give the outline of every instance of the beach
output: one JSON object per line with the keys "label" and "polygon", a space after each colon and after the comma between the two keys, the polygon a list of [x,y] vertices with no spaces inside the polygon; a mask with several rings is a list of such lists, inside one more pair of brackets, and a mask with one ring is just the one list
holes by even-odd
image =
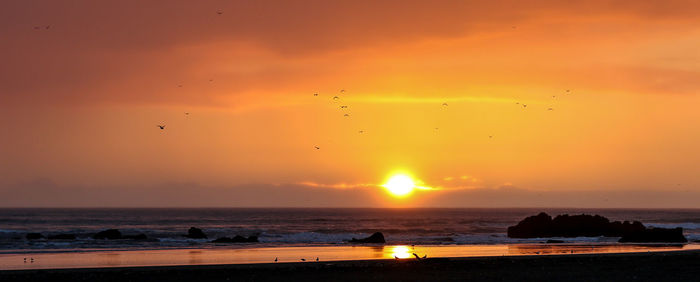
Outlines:
{"label": "beach", "polygon": [[457,281],[606,281],[697,281],[700,276],[700,251],[696,250],[659,252],[611,254],[545,255],[457,258],[410,259],[392,260],[388,259],[352,261],[276,263],[186,266],[170,266],[29,270],[0,271],[0,281],[205,281]]}

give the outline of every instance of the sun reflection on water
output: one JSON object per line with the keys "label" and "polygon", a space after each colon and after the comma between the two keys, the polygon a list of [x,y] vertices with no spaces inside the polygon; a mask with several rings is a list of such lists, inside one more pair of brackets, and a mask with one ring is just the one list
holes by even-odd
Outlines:
{"label": "sun reflection on water", "polygon": [[386,254],[388,258],[395,258],[397,257],[401,259],[408,258],[412,257],[411,256],[411,252],[408,246],[391,246],[385,254]]}

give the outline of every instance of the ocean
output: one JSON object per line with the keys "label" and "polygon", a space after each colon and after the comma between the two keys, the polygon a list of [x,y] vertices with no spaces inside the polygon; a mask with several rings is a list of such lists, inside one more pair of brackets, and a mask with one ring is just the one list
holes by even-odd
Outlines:
{"label": "ocean", "polygon": [[[388,244],[425,245],[516,244],[541,243],[543,239],[512,239],[506,237],[506,229],[526,217],[544,211],[553,216],[560,214],[598,214],[613,220],[639,220],[647,226],[662,227],[683,227],[686,237],[691,241],[700,239],[700,209],[550,209],[546,208],[472,209],[398,209],[286,208],[245,208],[121,209],[107,208],[101,209],[26,208],[22,209],[0,209],[0,253],[61,252],[70,252],[88,250],[130,250],[188,248],[249,248],[303,246],[348,246],[348,239],[366,237],[377,231],[383,232]],[[146,234],[149,240],[95,240],[90,237],[97,232],[111,228],[119,229],[124,235]],[[231,244],[216,244],[209,242],[219,237],[231,237],[236,235],[247,236],[258,235],[260,243]],[[38,232],[45,236],[63,233],[76,234],[77,240],[26,240],[25,235],[31,232]],[[566,242],[613,244],[618,238],[567,238]],[[183,236],[191,226],[200,228],[208,235],[209,239],[190,239]]]}

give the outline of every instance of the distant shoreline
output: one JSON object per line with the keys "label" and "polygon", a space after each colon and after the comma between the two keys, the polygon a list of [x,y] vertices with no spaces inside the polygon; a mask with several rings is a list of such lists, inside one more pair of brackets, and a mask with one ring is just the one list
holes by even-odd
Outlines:
{"label": "distant shoreline", "polygon": [[697,280],[700,275],[700,250],[640,253],[525,256],[478,257],[456,258],[437,258],[418,261],[414,259],[396,260],[371,260],[349,261],[208,265],[127,267],[36,270],[16,270],[0,271],[0,281],[223,281],[227,280],[234,281],[374,281],[453,281],[457,280],[484,281],[502,280],[517,281],[569,280],[574,281],[626,281],[630,280],[681,281]]}

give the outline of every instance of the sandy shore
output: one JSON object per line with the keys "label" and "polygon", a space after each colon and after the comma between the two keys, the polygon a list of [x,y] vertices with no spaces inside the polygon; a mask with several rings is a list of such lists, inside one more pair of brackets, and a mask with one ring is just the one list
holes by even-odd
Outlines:
{"label": "sandy shore", "polygon": [[675,252],[563,255],[461,258],[438,258],[419,261],[413,259],[325,262],[249,264],[241,265],[175,266],[45,270],[22,270],[0,271],[0,281],[368,281],[452,281],[456,280],[497,281],[604,281],[640,280],[645,281],[700,281],[700,251],[675,251]]}

